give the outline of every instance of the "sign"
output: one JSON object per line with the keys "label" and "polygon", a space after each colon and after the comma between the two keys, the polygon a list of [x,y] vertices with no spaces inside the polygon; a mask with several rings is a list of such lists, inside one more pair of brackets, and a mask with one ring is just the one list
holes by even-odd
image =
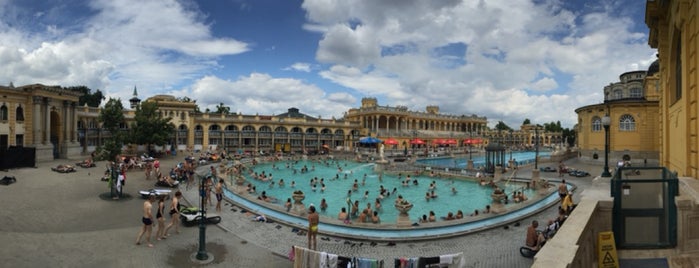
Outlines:
{"label": "sign", "polygon": [[615,246],[615,242],[613,232],[600,232],[598,235],[598,267],[603,268],[619,268],[619,264]]}

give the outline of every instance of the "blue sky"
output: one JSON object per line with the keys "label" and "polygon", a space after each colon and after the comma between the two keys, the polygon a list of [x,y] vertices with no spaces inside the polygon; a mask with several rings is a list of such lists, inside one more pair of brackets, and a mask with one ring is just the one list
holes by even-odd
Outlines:
{"label": "blue sky", "polygon": [[141,98],[162,94],[195,98],[201,109],[212,108],[222,102],[236,112],[271,115],[285,112],[292,106],[312,116],[340,118],[350,108],[359,107],[362,97],[376,97],[380,105],[405,106],[414,111],[424,111],[427,105],[438,105],[442,114],[487,116],[491,127],[500,120],[517,129],[526,117],[535,123],[559,121],[566,127],[573,127],[576,121],[575,108],[603,102],[602,89],[625,72],[646,69],[655,58],[655,52],[647,44],[648,31],[644,23],[645,1],[490,0],[486,1],[430,0],[286,0],[149,1],[127,0],[62,1],[0,0],[0,85],[20,85],[37,83],[66,86],[82,85],[101,90],[109,96],[129,100],[135,85]]}

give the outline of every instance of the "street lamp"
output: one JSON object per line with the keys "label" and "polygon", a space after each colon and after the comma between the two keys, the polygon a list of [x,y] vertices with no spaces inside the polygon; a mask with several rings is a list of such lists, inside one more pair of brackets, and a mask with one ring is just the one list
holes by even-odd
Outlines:
{"label": "street lamp", "polygon": [[209,259],[208,254],[205,247],[206,241],[206,214],[205,199],[207,194],[206,191],[206,183],[208,179],[208,176],[202,176],[199,192],[200,196],[200,212],[201,216],[199,220],[199,248],[196,254],[196,260],[203,261]]}
{"label": "street lamp", "polygon": [[509,142],[508,146],[510,150],[510,161],[512,161],[512,155],[513,151],[512,153],[513,142],[514,144],[513,139],[513,134],[511,129],[509,132],[509,139],[508,144]]}
{"label": "street lamp", "polygon": [[601,119],[605,132],[605,154],[604,165],[604,169],[601,175],[601,177],[611,177],[611,173],[609,171],[608,161],[609,149],[609,138],[610,140],[609,128],[611,123],[611,119],[608,113]]}
{"label": "street lamp", "polygon": [[539,144],[539,128],[538,124],[535,128],[535,170],[539,171],[538,170],[538,162]]}

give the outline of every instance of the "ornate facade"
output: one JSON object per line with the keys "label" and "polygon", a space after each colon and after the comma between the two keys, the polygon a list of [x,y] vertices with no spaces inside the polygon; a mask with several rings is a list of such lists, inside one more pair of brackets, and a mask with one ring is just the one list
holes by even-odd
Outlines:
{"label": "ornate facade", "polygon": [[18,146],[35,147],[37,161],[44,161],[56,158],[67,158],[79,155],[80,151],[77,135],[77,121],[76,106],[80,93],[62,89],[56,86],[47,86],[36,84],[18,87],[10,86],[0,86],[0,92],[2,96],[0,107],[0,148],[7,148],[11,146]]}
{"label": "ornate facade", "polygon": [[648,71],[634,71],[621,74],[618,82],[611,83],[603,88],[605,98],[603,103],[580,107],[575,110],[578,116],[578,123],[576,127],[577,139],[577,145],[580,150],[581,159],[603,161],[605,149],[605,131],[601,120],[607,113],[612,121],[609,128],[610,140],[609,158],[613,166],[618,160],[627,159],[633,162],[642,163],[650,162],[657,163],[659,154],[658,139],[658,106],[659,92],[656,82],[658,78],[657,69],[659,63],[655,62],[650,66]]}
{"label": "ornate facade", "polygon": [[645,21],[650,30],[648,43],[653,48],[657,48],[660,65],[658,83],[660,91],[658,132],[660,153],[660,165],[677,172],[681,176],[699,178],[699,101],[699,78],[697,52],[699,45],[697,38],[699,34],[699,5],[697,1],[681,0],[657,0],[646,2],[646,12]]}
{"label": "ornate facade", "polygon": [[[350,109],[343,118],[324,119],[303,114],[296,108],[291,108],[285,113],[277,115],[252,115],[199,112],[195,102],[184,98],[180,99],[167,95],[157,95],[144,100],[156,103],[161,116],[170,118],[176,129],[167,145],[156,149],[167,151],[174,149],[179,151],[221,149],[234,153],[270,153],[274,152],[315,153],[327,150],[353,150],[363,136],[373,136],[381,139],[394,138],[406,148],[415,137],[424,140],[424,146],[466,146],[469,141],[478,140],[477,146],[487,145],[491,141],[502,143],[512,148],[526,148],[535,144],[536,132],[532,126],[524,125],[521,130],[510,132],[497,132],[488,129],[486,117],[440,114],[438,106],[428,106],[425,111],[408,111],[406,107],[379,106],[375,98],[364,98],[360,108]],[[47,161],[56,158],[78,158],[97,149],[111,134],[103,129],[98,120],[101,108],[76,106],[80,93],[63,90],[56,86],[30,85],[22,87],[0,87],[0,92],[4,93],[4,102],[0,107],[0,141],[3,149],[14,145],[37,147],[37,161]],[[121,124],[122,131],[128,131],[135,115],[135,109],[140,102],[135,87],[129,108],[124,109],[125,122]],[[559,133],[545,133],[539,130],[540,146],[548,146],[562,141]],[[126,145],[123,149],[129,154],[145,150],[140,146]],[[438,143],[439,139],[446,143]]]}

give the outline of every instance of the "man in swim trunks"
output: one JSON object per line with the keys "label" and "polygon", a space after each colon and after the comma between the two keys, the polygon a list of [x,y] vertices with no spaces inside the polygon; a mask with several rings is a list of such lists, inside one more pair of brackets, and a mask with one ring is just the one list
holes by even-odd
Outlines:
{"label": "man in swim trunks", "polygon": [[136,241],[136,245],[140,245],[142,236],[146,233],[146,241],[149,248],[153,248],[154,247],[150,240],[151,236],[153,220],[152,211],[152,204],[156,199],[156,195],[153,193],[151,193],[148,200],[144,202],[143,207],[143,214],[142,221],[144,225],[143,226],[138,236]]}
{"label": "man in swim trunks", "polygon": [[310,206],[309,209],[308,219],[309,223],[308,238],[308,248],[313,250],[317,250],[317,238],[316,236],[318,232],[319,215],[316,212],[316,210],[314,206]]}
{"label": "man in swim trunks", "polygon": [[218,183],[215,186],[215,195],[217,200],[216,209],[217,212],[221,212],[221,203],[223,195],[224,180],[223,179],[219,179]]}

